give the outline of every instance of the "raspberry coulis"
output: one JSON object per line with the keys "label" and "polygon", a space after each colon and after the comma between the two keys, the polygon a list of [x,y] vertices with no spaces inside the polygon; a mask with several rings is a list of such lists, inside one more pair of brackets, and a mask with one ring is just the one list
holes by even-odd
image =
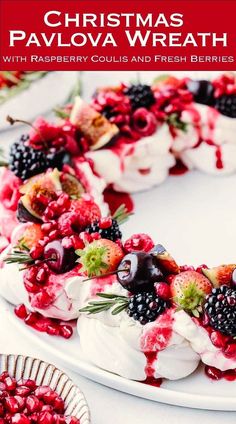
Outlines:
{"label": "raspberry coulis", "polygon": [[141,349],[145,355],[146,359],[145,373],[147,378],[144,382],[148,384],[154,385],[159,387],[161,383],[161,379],[155,379],[155,364],[158,359],[158,352],[164,350],[168,345],[172,335],[173,319],[173,311],[170,309],[163,314],[159,316],[157,320],[152,323],[148,324],[142,334],[140,343]]}

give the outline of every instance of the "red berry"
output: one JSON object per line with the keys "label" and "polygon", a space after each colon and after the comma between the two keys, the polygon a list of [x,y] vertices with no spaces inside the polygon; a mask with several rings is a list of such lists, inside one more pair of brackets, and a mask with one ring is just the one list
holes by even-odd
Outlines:
{"label": "red berry", "polygon": [[112,225],[112,218],[110,217],[104,217],[106,218],[102,218],[100,219],[98,225],[99,223],[99,228],[104,229],[110,228]]}
{"label": "red berry", "polygon": [[223,336],[220,332],[214,331],[213,330],[210,336],[211,341],[214,346],[220,348],[224,348],[225,345],[227,341],[227,337]]}
{"label": "red berry", "polygon": [[214,380],[218,380],[222,378],[223,376],[223,372],[218,369],[214,367],[209,366],[205,366],[205,372],[208,377]]}
{"label": "red berry", "polygon": [[36,245],[31,248],[30,252],[29,252],[31,257],[35,260],[40,258],[42,256],[43,252],[43,247],[39,245]]}
{"label": "red berry", "polygon": [[48,276],[48,275],[47,271],[43,268],[40,268],[37,273],[36,277],[36,281],[40,284],[41,284],[45,283]]}
{"label": "red berry", "polygon": [[127,240],[124,244],[124,249],[126,253],[130,253],[134,251],[143,251],[148,252],[154,247],[154,243],[150,236],[146,234],[142,233],[138,234],[135,234]]}
{"label": "red berry", "polygon": [[159,283],[155,283],[155,291],[158,296],[166,300],[170,299],[171,295],[170,288],[168,284],[164,282],[157,282]]}
{"label": "red berry", "polygon": [[25,319],[27,316],[27,312],[26,308],[24,304],[19,304],[21,305],[16,306],[14,310],[15,313],[17,317],[21,319]]}
{"label": "red berry", "polygon": [[229,345],[225,348],[224,352],[224,355],[229,358],[233,358],[236,359],[236,343],[231,343],[233,344],[227,344]]}
{"label": "red berry", "polygon": [[61,325],[60,328],[60,334],[63,338],[68,339],[73,335],[73,330],[71,326],[69,325]]}

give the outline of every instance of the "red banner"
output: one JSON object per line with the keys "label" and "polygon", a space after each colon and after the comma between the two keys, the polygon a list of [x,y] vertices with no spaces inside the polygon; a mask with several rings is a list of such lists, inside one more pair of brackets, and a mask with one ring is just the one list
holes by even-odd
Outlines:
{"label": "red banner", "polygon": [[232,0],[184,0],[176,1],[172,0],[120,1],[92,0],[87,1],[71,0],[0,0],[0,69],[5,70],[17,69],[22,70],[142,70],[236,70],[236,29],[235,25],[236,1]]}

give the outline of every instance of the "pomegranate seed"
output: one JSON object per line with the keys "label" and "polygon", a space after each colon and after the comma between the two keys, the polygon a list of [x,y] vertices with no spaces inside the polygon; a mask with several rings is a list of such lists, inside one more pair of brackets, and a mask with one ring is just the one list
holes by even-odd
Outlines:
{"label": "pomegranate seed", "polygon": [[52,405],[46,405],[44,404],[41,408],[41,412],[47,412],[45,411],[49,412],[53,412],[54,410]]}
{"label": "pomegranate seed", "polygon": [[0,424],[6,424],[6,423],[5,419],[1,418],[0,419]]}
{"label": "pomegranate seed", "polygon": [[206,366],[205,367],[205,372],[208,377],[214,380],[218,380],[222,378],[223,376],[223,372],[218,369],[214,367]]}
{"label": "pomegranate seed", "polygon": [[60,414],[64,413],[65,407],[64,402],[60,397],[56,397],[54,400],[53,405],[55,410]]}
{"label": "pomegranate seed", "polygon": [[0,382],[4,382],[7,377],[9,377],[9,373],[6,371],[4,371],[0,376]]}
{"label": "pomegranate seed", "polygon": [[17,384],[15,379],[10,377],[11,376],[9,376],[5,378],[4,382],[6,386],[6,390],[12,391],[15,390],[16,386],[16,384]]}
{"label": "pomegranate seed", "polygon": [[30,379],[20,379],[17,384],[18,384],[18,388],[20,386],[25,386],[29,388],[33,391],[36,387],[36,384],[34,380]]}
{"label": "pomegranate seed", "polygon": [[55,221],[52,221],[42,224],[41,228],[43,232],[48,233],[49,233],[53,230],[57,229],[57,222]]}
{"label": "pomegranate seed", "polygon": [[36,323],[38,319],[38,314],[34,312],[30,312],[32,313],[29,313],[27,317],[25,318],[24,322],[28,325],[32,325]]}
{"label": "pomegranate seed", "polygon": [[5,413],[5,411],[4,407],[2,403],[0,403],[0,417],[3,417]]}
{"label": "pomegranate seed", "polygon": [[54,336],[59,336],[60,334],[59,326],[56,324],[52,324],[48,325],[46,332],[47,330],[47,334]]}
{"label": "pomegranate seed", "polygon": [[28,280],[33,283],[35,282],[36,276],[38,271],[37,267],[32,267],[28,269],[26,273],[26,276],[27,280]]}
{"label": "pomegranate seed", "polygon": [[57,424],[66,424],[66,418],[63,416],[58,414],[54,414],[54,423]]}
{"label": "pomegranate seed", "polygon": [[68,339],[73,335],[73,330],[71,326],[69,325],[61,325],[60,328],[60,334],[63,338]]}
{"label": "pomegranate seed", "polygon": [[18,404],[19,410],[20,412],[23,411],[23,410],[25,406],[25,400],[22,396],[16,395],[14,396]]}
{"label": "pomegranate seed", "polygon": [[228,344],[228,346],[226,347],[224,351],[224,355],[229,358],[235,358],[236,360],[236,343],[231,343],[233,344]]}
{"label": "pomegranate seed", "polygon": [[39,290],[39,286],[35,283],[30,282],[29,280],[25,280],[24,282],[24,286],[28,293],[37,293]]}
{"label": "pomegranate seed", "polygon": [[45,283],[46,279],[47,279],[48,275],[47,271],[43,268],[40,268],[36,276],[36,278],[37,282],[41,284]]}
{"label": "pomegranate seed", "polygon": [[73,244],[73,242],[70,237],[64,237],[62,240],[62,245],[65,249],[69,249],[74,247]]}
{"label": "pomegranate seed", "polygon": [[99,228],[102,229],[106,229],[111,227],[112,225],[112,221],[111,217],[104,217],[106,218],[101,218],[99,222]]}
{"label": "pomegranate seed", "polygon": [[31,424],[29,418],[24,414],[23,414],[18,413],[13,416],[12,416],[11,420],[11,424]]}
{"label": "pomegranate seed", "polygon": [[58,205],[62,208],[66,208],[65,209],[69,208],[70,204],[70,199],[68,194],[64,193],[60,195],[57,201]]}
{"label": "pomegranate seed", "polygon": [[227,341],[227,338],[225,337],[220,333],[216,331],[213,331],[210,336],[211,341],[213,345],[219,348],[224,348]]}
{"label": "pomegranate seed", "polygon": [[33,247],[32,247],[29,253],[32,258],[33,259],[35,260],[40,258],[41,257],[43,253],[43,250],[42,246],[38,245],[37,245]]}
{"label": "pomegranate seed", "polygon": [[84,244],[80,237],[76,235],[72,235],[71,237],[70,235],[70,240],[71,240],[73,244],[73,248],[76,250],[77,249],[82,249],[84,248]]}
{"label": "pomegranate seed", "polygon": [[25,403],[25,407],[26,407],[28,412],[31,413],[32,413],[36,412],[40,410],[40,402],[38,398],[34,395],[29,395],[31,396],[28,396]]}
{"label": "pomegranate seed", "polygon": [[235,381],[236,379],[236,370],[234,369],[230,370],[227,370],[224,374],[224,378],[229,381]]}
{"label": "pomegranate seed", "polygon": [[5,391],[6,390],[6,386],[4,382],[0,382],[0,391]]}
{"label": "pomegranate seed", "polygon": [[79,418],[78,420],[76,417],[75,417],[66,417],[66,424],[80,424]]}
{"label": "pomegranate seed", "polygon": [[52,389],[48,386],[40,386],[36,388],[35,392],[35,396],[39,397],[37,398],[39,399],[43,399],[45,394],[53,392],[52,391]]}
{"label": "pomegranate seed", "polygon": [[14,310],[15,313],[17,317],[21,319],[25,319],[27,315],[27,311],[25,305],[23,304],[19,304],[21,305],[16,306]]}
{"label": "pomegranate seed", "polygon": [[54,420],[53,415],[49,412],[45,411],[47,412],[41,412],[38,417],[38,424],[54,424]]}
{"label": "pomegranate seed", "polygon": [[208,266],[204,264],[200,264],[202,265],[199,265],[196,269],[197,272],[202,273],[202,269],[207,269],[208,267]]}
{"label": "pomegranate seed", "polygon": [[55,229],[56,230],[52,230],[49,234],[48,236],[50,240],[50,241],[54,240],[60,237],[60,233],[59,230]]}
{"label": "pomegranate seed", "polygon": [[46,308],[44,307],[49,306],[52,301],[52,298],[50,294],[48,294],[46,290],[40,290],[42,291],[37,294],[37,299],[36,298],[35,301],[35,307],[36,305],[36,300],[37,300],[37,307],[41,309],[42,308]]}
{"label": "pomegranate seed", "polygon": [[54,201],[50,202],[50,203],[48,207],[51,211],[57,214],[59,211],[60,213],[60,207],[58,203],[56,202],[58,201]]}
{"label": "pomegranate seed", "polygon": [[48,327],[51,323],[51,320],[49,318],[41,317],[40,317],[35,324],[34,328],[40,332],[46,332]]}
{"label": "pomegranate seed", "polygon": [[12,414],[19,412],[19,406],[17,400],[12,396],[8,396],[5,400],[5,406],[6,410]]}
{"label": "pomegranate seed", "polygon": [[180,270],[181,272],[188,271],[195,271],[195,268],[193,266],[183,265],[184,266],[180,266]]}
{"label": "pomegranate seed", "polygon": [[18,386],[15,391],[15,394],[20,396],[25,397],[29,394],[31,393],[31,389],[29,387],[25,386],[21,385],[23,386]]}
{"label": "pomegranate seed", "polygon": [[[102,238],[101,236],[102,235],[97,232],[93,233],[91,235],[93,241],[98,240]],[[116,240],[116,243],[120,245],[120,246],[121,248],[122,244],[120,240]],[[119,243],[120,241],[120,244]]]}

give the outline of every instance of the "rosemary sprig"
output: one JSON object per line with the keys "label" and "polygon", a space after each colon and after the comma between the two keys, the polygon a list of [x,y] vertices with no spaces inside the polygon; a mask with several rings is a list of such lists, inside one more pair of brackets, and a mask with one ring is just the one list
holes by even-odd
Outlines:
{"label": "rosemary sprig", "polygon": [[7,256],[4,260],[5,263],[7,264],[11,264],[16,263],[24,265],[30,265],[34,263],[34,261],[31,256],[30,256],[28,251],[25,251],[15,250]]}
{"label": "rosemary sprig", "polygon": [[112,216],[112,218],[116,220],[119,225],[120,225],[126,222],[133,213],[129,212],[128,211],[125,205],[126,204],[121,204],[117,209]]}
{"label": "rosemary sprig", "polygon": [[101,298],[106,300],[104,300],[92,301],[88,302],[88,305],[80,310],[81,313],[95,314],[112,309],[111,313],[113,314],[111,315],[116,315],[118,314],[127,308],[129,300],[128,297],[124,296],[117,295],[109,293],[97,293],[96,295]]}

